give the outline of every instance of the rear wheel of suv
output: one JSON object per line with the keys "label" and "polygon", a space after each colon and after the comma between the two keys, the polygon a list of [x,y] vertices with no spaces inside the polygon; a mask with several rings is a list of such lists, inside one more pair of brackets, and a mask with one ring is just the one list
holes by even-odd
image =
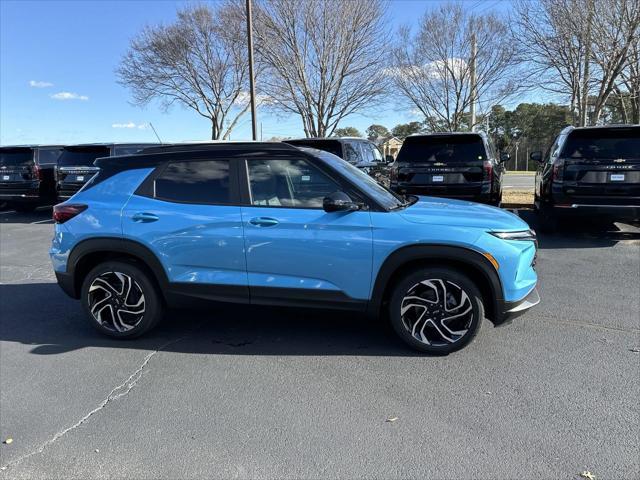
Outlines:
{"label": "rear wheel of suv", "polygon": [[484,316],[484,311],[481,294],[475,284],[466,276],[454,270],[445,268],[421,268],[408,274],[401,279],[393,290],[390,303],[390,317],[393,328],[400,337],[413,348],[431,354],[447,354],[460,349],[470,343],[477,334]]}
{"label": "rear wheel of suv", "polygon": [[153,281],[147,273],[132,263],[121,261],[108,261],[97,266],[91,270],[84,280],[81,292],[81,301],[92,325],[102,333],[112,337],[121,338],[130,338],[140,336],[155,326],[162,317],[162,302],[158,291]]}

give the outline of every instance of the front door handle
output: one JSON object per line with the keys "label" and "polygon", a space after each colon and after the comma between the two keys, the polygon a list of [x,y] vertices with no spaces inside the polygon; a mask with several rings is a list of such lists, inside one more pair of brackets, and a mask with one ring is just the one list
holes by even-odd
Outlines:
{"label": "front door handle", "polygon": [[157,221],[160,218],[156,215],[151,213],[143,212],[138,212],[133,215],[132,218],[133,221],[139,223],[148,223]]}
{"label": "front door handle", "polygon": [[279,223],[276,219],[269,217],[255,217],[250,220],[249,223],[255,226],[262,227],[268,227],[277,225]]}

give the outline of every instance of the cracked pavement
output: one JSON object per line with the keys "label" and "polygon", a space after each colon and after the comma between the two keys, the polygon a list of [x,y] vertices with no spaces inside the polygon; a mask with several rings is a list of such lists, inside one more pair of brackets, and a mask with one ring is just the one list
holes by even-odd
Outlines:
{"label": "cracked pavement", "polygon": [[386,327],[348,314],[241,307],[215,307],[206,312],[172,311],[165,322],[148,336],[128,342],[103,338],[88,325],[78,303],[66,297],[55,284],[47,256],[52,227],[45,212],[28,215],[0,213],[0,437],[14,439],[11,445],[0,444],[0,478],[426,478],[573,478],[586,469],[600,478],[637,478],[640,474],[640,353],[633,351],[640,348],[640,229],[620,224],[621,230],[565,232],[541,239],[539,258],[542,304],[509,327],[495,329],[486,321],[474,344],[450,357],[423,357],[405,348]]}

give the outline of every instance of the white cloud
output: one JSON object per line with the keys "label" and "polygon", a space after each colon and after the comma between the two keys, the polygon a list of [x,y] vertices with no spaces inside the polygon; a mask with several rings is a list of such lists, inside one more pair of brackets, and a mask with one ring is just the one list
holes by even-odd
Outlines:
{"label": "white cloud", "polygon": [[44,81],[40,81],[30,80],[29,82],[29,86],[35,88],[43,88],[52,87],[53,83],[48,82]]}
{"label": "white cloud", "polygon": [[116,123],[112,124],[112,128],[127,129],[134,129],[136,128],[142,130],[146,129],[149,125],[145,123],[137,124],[131,121],[130,121],[126,123]]}
{"label": "white cloud", "polygon": [[85,95],[80,95],[76,93],[68,92],[58,92],[60,93],[53,94],[52,93],[51,98],[58,100],[78,100],[85,101],[89,100],[89,97]]}

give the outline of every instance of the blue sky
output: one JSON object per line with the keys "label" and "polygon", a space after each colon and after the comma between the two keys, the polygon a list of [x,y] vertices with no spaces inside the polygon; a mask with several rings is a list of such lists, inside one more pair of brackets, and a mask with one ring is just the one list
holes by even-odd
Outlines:
{"label": "blue sky", "polygon": [[[164,141],[207,140],[211,130],[208,121],[191,111],[177,106],[166,113],[153,104],[143,109],[130,105],[129,91],[117,83],[114,71],[130,40],[144,25],[173,21],[176,9],[185,2],[148,0],[96,1],[34,1],[0,0],[0,144],[41,143],[75,143],[109,141],[156,141],[153,132],[145,125],[151,122]],[[354,126],[363,131],[372,123],[380,123],[389,127],[416,119],[410,112],[391,104],[374,113],[354,115],[342,122],[341,126]],[[303,136],[301,122],[296,116],[279,116],[259,111],[264,140],[274,136]],[[415,24],[425,10],[439,1],[400,0],[392,2],[390,10],[392,25]],[[498,0],[467,0],[463,5],[478,12],[491,9],[506,10],[509,3]],[[250,139],[250,115],[245,115],[232,135],[232,139]]]}

